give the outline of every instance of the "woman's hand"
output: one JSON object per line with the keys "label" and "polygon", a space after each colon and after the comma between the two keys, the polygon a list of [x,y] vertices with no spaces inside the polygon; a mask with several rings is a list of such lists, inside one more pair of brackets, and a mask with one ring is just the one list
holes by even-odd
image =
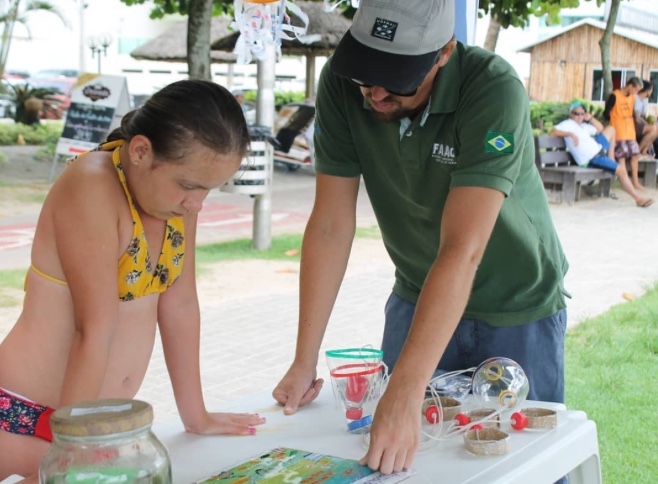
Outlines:
{"label": "woman's hand", "polygon": [[206,417],[194,426],[184,425],[187,432],[203,435],[215,435],[219,434],[228,435],[254,435],[257,431],[255,426],[262,424],[266,422],[266,418],[261,417],[257,414],[240,413],[206,412]]}

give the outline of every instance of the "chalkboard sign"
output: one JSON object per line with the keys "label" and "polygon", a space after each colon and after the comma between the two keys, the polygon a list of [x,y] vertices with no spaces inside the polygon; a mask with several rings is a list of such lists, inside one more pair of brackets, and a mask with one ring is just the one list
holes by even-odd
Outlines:
{"label": "chalkboard sign", "polygon": [[104,140],[109,132],[120,125],[120,119],[130,110],[130,101],[125,77],[121,76],[90,74],[82,74],[71,93],[71,103],[67,112],[64,129],[56,147],[56,154],[69,156],[93,149]]}
{"label": "chalkboard sign", "polygon": [[109,131],[112,123],[115,109],[111,107],[72,102],[67,113],[64,129],[61,136],[65,138],[98,144],[103,140]]}

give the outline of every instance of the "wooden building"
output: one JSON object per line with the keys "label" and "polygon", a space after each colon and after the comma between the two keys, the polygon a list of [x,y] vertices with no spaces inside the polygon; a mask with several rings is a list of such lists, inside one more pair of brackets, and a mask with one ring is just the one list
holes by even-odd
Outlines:
{"label": "wooden building", "polygon": [[[587,18],[559,30],[552,35],[535,42],[518,51],[532,54],[528,90],[530,99],[538,101],[566,101],[576,98],[588,99],[595,102],[604,101],[603,94],[601,51],[598,43],[605,31],[605,23]],[[658,33],[618,26],[614,30],[610,52],[613,80],[615,88],[625,85],[627,79],[633,76],[652,81],[656,87],[650,101],[650,109],[655,112],[658,93]]]}

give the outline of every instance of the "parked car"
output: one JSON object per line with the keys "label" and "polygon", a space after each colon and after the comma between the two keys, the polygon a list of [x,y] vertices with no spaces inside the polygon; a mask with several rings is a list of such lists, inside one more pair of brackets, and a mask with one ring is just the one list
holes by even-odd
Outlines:
{"label": "parked car", "polygon": [[5,72],[2,77],[3,77],[3,80],[11,84],[25,84],[27,81],[27,77],[24,77],[21,75],[10,72]]}
{"label": "parked car", "polygon": [[38,71],[30,77],[34,79],[35,78],[43,78],[47,79],[58,78],[73,78],[77,79],[79,75],[78,71],[74,69],[46,69]]}
{"label": "parked car", "polygon": [[30,73],[28,71],[18,70],[9,69],[4,71],[4,76],[5,78],[9,77],[22,79],[24,80],[30,77]]}

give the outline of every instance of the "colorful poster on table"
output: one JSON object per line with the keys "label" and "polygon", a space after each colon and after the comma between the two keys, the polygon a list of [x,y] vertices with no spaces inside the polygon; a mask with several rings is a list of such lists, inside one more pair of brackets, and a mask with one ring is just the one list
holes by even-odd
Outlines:
{"label": "colorful poster on table", "polygon": [[130,109],[130,100],[128,92],[126,78],[122,76],[103,75],[86,73],[81,75],[71,92],[71,102],[66,115],[64,129],[56,147],[56,154],[61,155],[72,156],[93,149],[106,137],[109,132],[120,125],[120,120]]}
{"label": "colorful poster on table", "polygon": [[198,481],[194,484],[250,484],[254,483],[265,484],[303,483],[308,484],[369,484],[382,483],[391,484],[399,482],[414,474],[414,470],[388,475],[383,475],[364,466],[353,460],[322,454],[287,448],[276,448],[234,467]]}

